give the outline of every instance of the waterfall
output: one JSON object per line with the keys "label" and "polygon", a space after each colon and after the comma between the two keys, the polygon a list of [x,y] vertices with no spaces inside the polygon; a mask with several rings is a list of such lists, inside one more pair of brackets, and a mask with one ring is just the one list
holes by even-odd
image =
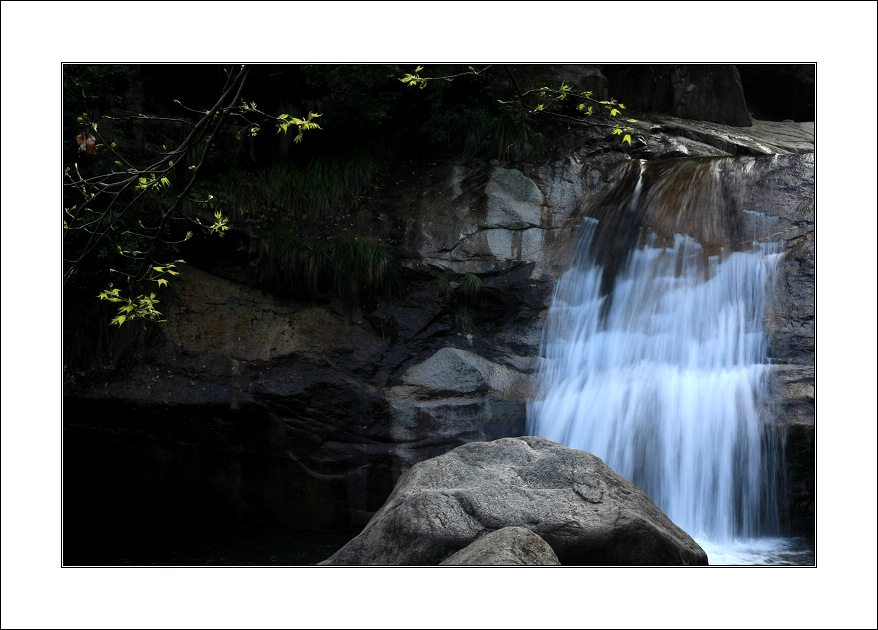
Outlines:
{"label": "waterfall", "polygon": [[590,209],[572,267],[559,279],[545,327],[538,370],[539,391],[528,407],[528,431],[574,448],[589,451],[644,490],[669,517],[693,537],[720,543],[779,534],[776,482],[778,467],[772,421],[764,400],[768,376],[768,341],[763,325],[766,298],[781,251],[779,243],[755,242],[769,232],[766,215],[739,206],[753,161],[725,158],[708,160],[681,160],[661,164],[633,163],[618,186]]}

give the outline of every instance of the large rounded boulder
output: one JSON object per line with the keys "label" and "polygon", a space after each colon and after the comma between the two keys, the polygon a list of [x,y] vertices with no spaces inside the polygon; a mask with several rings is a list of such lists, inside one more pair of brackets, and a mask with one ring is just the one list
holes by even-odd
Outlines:
{"label": "large rounded boulder", "polygon": [[437,565],[486,534],[508,527],[524,527],[548,542],[563,565],[707,565],[707,555],[688,534],[675,525],[640,489],[610,469],[601,459],[589,453],[571,449],[539,437],[521,437],[466,444],[440,456],[418,463],[401,477],[390,497],[361,533],[322,564],[329,565]]}

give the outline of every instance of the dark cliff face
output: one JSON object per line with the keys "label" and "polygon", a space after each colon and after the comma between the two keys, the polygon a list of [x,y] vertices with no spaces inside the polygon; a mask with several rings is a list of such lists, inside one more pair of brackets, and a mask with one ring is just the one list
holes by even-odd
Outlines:
{"label": "dark cliff face", "polygon": [[815,84],[816,66],[812,64],[740,64],[736,66],[747,98],[747,104],[754,117],[762,120],[808,122],[815,120]]}
{"label": "dark cliff face", "polygon": [[619,65],[602,65],[601,70],[607,78],[610,92],[635,109],[665,113],[684,118],[718,123],[738,127],[749,127],[752,123],[738,69],[732,65],[713,64],[695,65]]}
{"label": "dark cliff face", "polygon": [[[64,415],[65,519],[82,531],[103,527],[139,530],[285,528],[329,529],[364,525],[386,499],[398,478],[413,465],[468,442],[522,435],[543,324],[555,281],[568,265],[588,202],[615,183],[621,169],[632,160],[750,154],[757,175],[739,209],[770,213],[787,248],[769,320],[773,358],[777,363],[776,403],[790,439],[787,455],[797,462],[789,472],[797,506],[813,505],[813,469],[807,460],[813,426],[813,302],[813,154],[813,135],[794,123],[763,124],[743,130],[657,115],[654,122],[641,121],[631,148],[588,127],[558,138],[540,158],[509,162],[444,160],[420,163],[374,194],[367,217],[355,221],[361,235],[380,234],[392,250],[399,282],[396,291],[367,299],[350,315],[331,293],[305,301],[250,286],[227,259],[186,266],[165,305],[167,319],[129,362],[91,378],[72,377],[65,387]],[[799,514],[791,520],[804,532],[811,523]]]}
{"label": "dark cliff face", "polygon": [[605,78],[608,93],[636,109],[668,114],[687,119],[719,123],[736,127],[750,127],[754,119],[761,121],[778,121],[813,122],[815,118],[815,80],[816,66],[812,64],[698,64],[694,65],[622,64],[600,65],[600,71]]}

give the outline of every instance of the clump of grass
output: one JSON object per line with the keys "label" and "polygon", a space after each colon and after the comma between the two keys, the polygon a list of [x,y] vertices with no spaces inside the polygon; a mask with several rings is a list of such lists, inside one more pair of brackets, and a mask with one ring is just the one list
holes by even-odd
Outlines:
{"label": "clump of grass", "polygon": [[534,131],[530,118],[520,113],[508,110],[492,110],[485,107],[476,107],[462,111],[457,111],[443,116],[443,126],[448,130],[444,134],[452,150],[460,151],[461,158],[466,162],[478,157],[502,160],[518,160],[538,154],[543,150],[542,135]]}
{"label": "clump of grass", "polygon": [[464,334],[473,331],[475,317],[473,309],[483,306],[480,295],[482,287],[482,279],[474,273],[468,273],[461,276],[454,282],[446,276],[440,276],[436,281],[436,285],[441,296],[449,301],[452,320],[455,327]]}
{"label": "clump of grass", "polygon": [[305,172],[302,179],[295,182],[293,202],[293,208],[297,215],[307,219],[323,218],[350,211],[372,184],[379,169],[379,161],[373,156],[361,153],[352,155],[330,158],[316,159]]}
{"label": "clump of grass", "polygon": [[296,295],[303,296],[315,295],[323,283],[323,278],[327,255],[326,247],[321,243],[309,243],[302,239],[296,231],[287,227],[277,227],[257,234],[251,241],[250,252],[251,266],[254,271],[255,278],[261,285],[291,292]]}
{"label": "clump of grass", "polygon": [[383,245],[359,239],[336,237],[332,242],[328,264],[328,272],[332,280],[335,291],[341,300],[346,320],[349,320],[358,306],[362,294],[376,294],[385,290],[389,264],[389,254]]}
{"label": "clump of grass", "polygon": [[349,322],[364,296],[375,296],[388,293],[392,282],[391,259],[387,250],[382,244],[351,237],[336,237],[328,243],[318,240],[307,240],[298,233],[292,225],[265,230],[252,239],[250,253],[254,277],[259,284],[273,290],[287,291],[303,299],[313,299],[322,293],[331,292],[340,298],[345,319]]}
{"label": "clump of grass", "polygon": [[482,280],[476,275],[472,273],[468,273],[461,278],[460,287],[465,301],[470,304],[475,304],[478,299],[482,284]]}
{"label": "clump of grass", "polygon": [[233,169],[224,174],[205,181],[199,188],[199,196],[204,200],[211,194],[210,211],[220,210],[234,222],[257,226],[279,220],[294,219],[305,223],[340,216],[351,212],[372,185],[380,167],[380,158],[364,152],[340,156],[316,158],[304,168],[286,160],[278,160],[271,167],[255,172]]}
{"label": "clump of grass", "polygon": [[453,318],[455,327],[464,334],[470,333],[474,327],[474,323],[472,310],[467,305],[459,305],[454,309]]}

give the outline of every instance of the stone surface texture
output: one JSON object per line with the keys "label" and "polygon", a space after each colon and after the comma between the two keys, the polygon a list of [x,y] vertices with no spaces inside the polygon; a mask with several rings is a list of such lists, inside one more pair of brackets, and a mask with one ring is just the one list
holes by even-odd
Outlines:
{"label": "stone surface texture", "polygon": [[482,536],[466,547],[438,564],[445,566],[556,566],[561,564],[551,547],[541,537],[524,527],[505,527]]}
{"label": "stone surface texture", "polygon": [[331,565],[436,565],[469,545],[485,533],[519,526],[531,530],[550,545],[563,565],[707,565],[707,554],[684,532],[676,526],[641,490],[611,470],[596,456],[562,446],[539,437],[504,438],[490,443],[471,443],[412,467],[400,480],[388,500],[360,534],[322,564]]}

